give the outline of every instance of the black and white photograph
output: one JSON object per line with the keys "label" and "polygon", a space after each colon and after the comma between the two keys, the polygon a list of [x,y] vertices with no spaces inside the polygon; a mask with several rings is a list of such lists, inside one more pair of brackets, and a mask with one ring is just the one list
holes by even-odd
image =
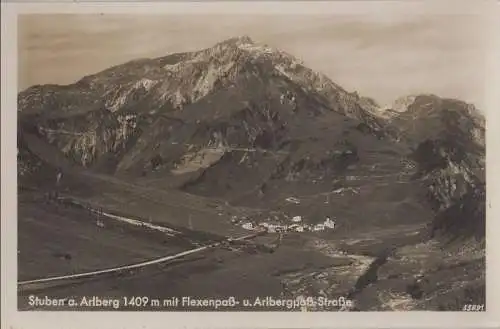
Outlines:
{"label": "black and white photograph", "polygon": [[17,231],[8,233],[17,236],[17,311],[198,312],[366,312],[423,311],[487,312],[486,298],[486,80],[489,49],[493,35],[488,20],[478,13],[442,14],[395,13],[382,11],[370,13],[248,14],[211,13],[198,15],[92,12],[22,14],[17,16],[17,163]]}

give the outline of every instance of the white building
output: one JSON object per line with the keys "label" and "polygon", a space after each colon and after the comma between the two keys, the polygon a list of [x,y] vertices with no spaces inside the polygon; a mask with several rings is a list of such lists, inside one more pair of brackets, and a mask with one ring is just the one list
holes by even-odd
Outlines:
{"label": "white building", "polygon": [[296,232],[304,232],[304,227],[300,225],[296,224],[295,224],[288,226],[288,229]]}
{"label": "white building", "polygon": [[286,232],[288,228],[287,226],[278,225],[277,224],[275,228],[276,232]]}
{"label": "white building", "polygon": [[335,225],[336,223],[335,221],[330,219],[330,217],[327,217],[323,225],[328,228],[335,229]]}
{"label": "white building", "polygon": [[317,232],[318,231],[324,231],[325,229],[325,225],[323,224],[317,224],[313,227],[313,231]]}
{"label": "white building", "polygon": [[242,228],[248,230],[253,230],[254,228],[253,224],[249,222],[250,223],[246,223],[242,225]]}
{"label": "white building", "polygon": [[302,217],[300,216],[295,216],[290,220],[293,222],[297,223],[302,221]]}
{"label": "white building", "polygon": [[283,104],[284,104],[285,96],[283,93],[280,97],[280,103]]}

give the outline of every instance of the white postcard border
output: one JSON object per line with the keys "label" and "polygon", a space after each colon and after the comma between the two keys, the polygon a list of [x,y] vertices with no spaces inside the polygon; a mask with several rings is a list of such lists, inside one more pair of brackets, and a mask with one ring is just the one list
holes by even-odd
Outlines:
{"label": "white postcard border", "polygon": [[[500,242],[496,239],[500,230],[499,214],[500,174],[495,165],[500,164],[499,140],[500,80],[500,42],[497,34],[500,30],[499,17],[499,5],[493,1],[419,1],[287,2],[210,2],[148,3],[129,2],[121,3],[18,3],[12,2],[2,2],[1,94],[2,194],[1,206],[2,262],[2,328],[24,329],[43,328],[170,328],[174,327],[221,328],[300,328],[323,327],[375,328],[384,327],[407,328],[489,328],[500,327],[500,313],[494,311],[500,309],[500,295],[498,279],[500,275],[499,256]],[[485,19],[491,20],[491,50],[489,55],[486,97],[488,106],[486,110],[487,136],[487,311],[483,313],[441,312],[378,312],[336,313],[226,312],[18,312],[16,287],[17,269],[16,251],[17,237],[17,175],[16,144],[17,62],[17,15],[32,13],[102,13],[139,14],[153,13],[172,14],[299,14],[303,15],[332,14],[342,15],[347,14],[431,14],[450,15],[471,14],[484,15]]]}

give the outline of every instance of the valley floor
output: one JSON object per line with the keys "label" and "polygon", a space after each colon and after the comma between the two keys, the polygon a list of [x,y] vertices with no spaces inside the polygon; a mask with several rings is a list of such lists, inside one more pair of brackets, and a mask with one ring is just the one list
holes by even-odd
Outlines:
{"label": "valley floor", "polygon": [[[410,224],[368,231],[361,230],[336,236],[332,232],[308,233],[286,233],[281,240],[278,234],[265,234],[244,243],[224,245],[170,261],[112,274],[77,280],[62,280],[51,284],[19,285],[19,310],[45,309],[50,310],[67,308],[30,305],[30,296],[81,299],[84,295],[119,299],[125,296],[146,296],[151,299],[165,300],[174,297],[195,296],[199,298],[233,297],[237,300],[271,297],[275,298],[324,297],[333,300],[343,297],[354,301],[350,310],[461,310],[465,304],[484,304],[484,253],[478,248],[445,251],[437,242],[424,239],[422,224]],[[94,177],[91,185],[101,193],[78,193],[69,186],[61,186],[60,196],[68,196],[91,208],[168,227],[179,233],[171,235],[96,215],[85,208],[48,199],[50,188],[19,191],[19,216],[18,273],[19,281],[83,272],[126,265],[175,254],[217,241],[223,238],[243,236],[249,232],[228,222],[232,214],[252,214],[252,209],[233,207],[215,201],[176,192],[157,191],[143,186]],[[177,306],[140,308],[128,305],[118,310],[184,310],[213,311],[211,307],[195,307]],[[241,304],[228,308],[221,307],[217,310],[304,310],[300,307],[245,307]],[[309,305],[307,310],[340,310],[339,305]],[[100,310],[104,308],[81,306],[71,310]]]}

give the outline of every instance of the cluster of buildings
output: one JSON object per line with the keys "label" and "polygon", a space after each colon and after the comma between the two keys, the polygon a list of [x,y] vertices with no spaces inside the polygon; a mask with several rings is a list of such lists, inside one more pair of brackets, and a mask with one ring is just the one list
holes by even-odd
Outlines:
{"label": "cluster of buildings", "polygon": [[326,217],[325,221],[314,225],[310,225],[303,222],[303,218],[300,216],[295,216],[290,219],[291,224],[274,223],[265,221],[258,223],[253,222],[248,220],[241,222],[233,215],[232,222],[235,224],[240,224],[243,229],[250,230],[264,230],[270,233],[297,232],[316,232],[328,230],[328,229],[333,230],[336,226],[336,222],[329,217]]}

